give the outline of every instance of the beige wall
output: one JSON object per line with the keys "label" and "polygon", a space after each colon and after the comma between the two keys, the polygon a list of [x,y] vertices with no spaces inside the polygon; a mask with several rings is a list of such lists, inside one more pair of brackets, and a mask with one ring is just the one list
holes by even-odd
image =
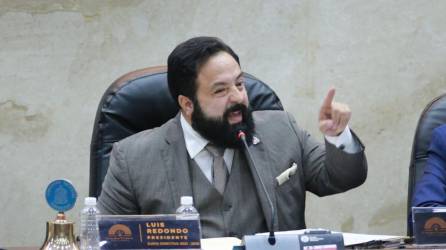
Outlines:
{"label": "beige wall", "polygon": [[364,233],[405,234],[405,214],[409,158],[414,129],[420,112],[429,100],[446,91],[446,1],[360,1],[356,0],[334,1],[291,0],[277,1],[193,1],[187,0],[165,1],[112,1],[40,0],[36,1],[14,0],[1,0],[0,6],[0,246],[40,245],[44,239],[45,221],[53,218],[54,214],[44,201],[44,191],[48,183],[55,178],[68,178],[76,187],[79,194],[78,204],[68,216],[77,221],[82,198],[88,194],[89,144],[96,107],[103,92],[114,79],[131,70],[166,63],[166,57],[176,44],[195,35],[214,35],[222,38],[239,53],[243,69],[266,81],[277,91],[287,110],[293,114],[301,125],[323,140],[317,128],[317,114],[320,103],[328,88],[333,85],[338,89],[337,100],[348,103],[353,111],[351,126],[360,136],[365,145],[369,164],[369,175],[365,184],[347,193],[319,199],[310,194],[307,201],[307,226]]}

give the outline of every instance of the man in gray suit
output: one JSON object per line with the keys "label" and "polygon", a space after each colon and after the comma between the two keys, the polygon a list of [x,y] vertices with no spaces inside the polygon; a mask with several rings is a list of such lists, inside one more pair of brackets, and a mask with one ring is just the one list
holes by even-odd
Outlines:
{"label": "man in gray suit", "polygon": [[[172,214],[180,204],[180,196],[193,196],[195,206],[200,214],[203,237],[241,236],[271,230],[288,230],[305,228],[305,194],[307,190],[321,196],[342,192],[360,185],[366,180],[367,166],[362,144],[347,126],[351,113],[347,105],[332,101],[335,94],[334,88],[329,91],[322,105],[319,116],[319,126],[326,139],[324,144],[319,143],[309,134],[297,125],[296,121],[285,111],[250,111],[238,57],[231,48],[217,38],[207,37],[196,37],[182,43],[175,48],[168,58],[168,82],[170,91],[180,107],[180,113],[160,127],[138,133],[115,144],[110,159],[110,164],[99,200],[99,208],[105,214]],[[253,167],[237,136],[238,131],[243,131],[246,135],[250,151],[259,173],[259,177],[252,171]],[[262,180],[275,208],[274,221],[272,226],[271,210],[265,193],[261,187],[260,179]]]}

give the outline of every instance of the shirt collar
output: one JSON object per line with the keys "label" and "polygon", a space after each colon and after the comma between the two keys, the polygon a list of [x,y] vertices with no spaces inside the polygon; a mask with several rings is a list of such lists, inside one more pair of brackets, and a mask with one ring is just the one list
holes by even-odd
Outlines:
{"label": "shirt collar", "polygon": [[180,121],[184,136],[186,147],[187,150],[191,159],[194,159],[196,155],[202,151],[208,143],[209,141],[201,136],[198,132],[195,131],[192,127],[186,120],[182,113],[181,114]]}

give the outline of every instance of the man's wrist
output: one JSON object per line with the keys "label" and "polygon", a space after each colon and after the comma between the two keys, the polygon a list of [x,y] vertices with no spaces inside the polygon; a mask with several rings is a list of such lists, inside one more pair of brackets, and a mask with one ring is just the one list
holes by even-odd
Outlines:
{"label": "man's wrist", "polygon": [[356,153],[360,151],[360,146],[359,148],[358,144],[353,137],[348,125],[347,125],[343,131],[337,136],[331,136],[325,135],[325,139],[336,147],[348,153]]}

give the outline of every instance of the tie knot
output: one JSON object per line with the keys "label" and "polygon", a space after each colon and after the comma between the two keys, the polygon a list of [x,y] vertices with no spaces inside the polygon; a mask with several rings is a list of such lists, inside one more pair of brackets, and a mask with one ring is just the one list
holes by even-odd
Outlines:
{"label": "tie knot", "polygon": [[224,153],[224,148],[219,147],[214,145],[215,144],[207,144],[206,147],[205,147],[208,152],[212,154],[213,157],[222,157]]}

